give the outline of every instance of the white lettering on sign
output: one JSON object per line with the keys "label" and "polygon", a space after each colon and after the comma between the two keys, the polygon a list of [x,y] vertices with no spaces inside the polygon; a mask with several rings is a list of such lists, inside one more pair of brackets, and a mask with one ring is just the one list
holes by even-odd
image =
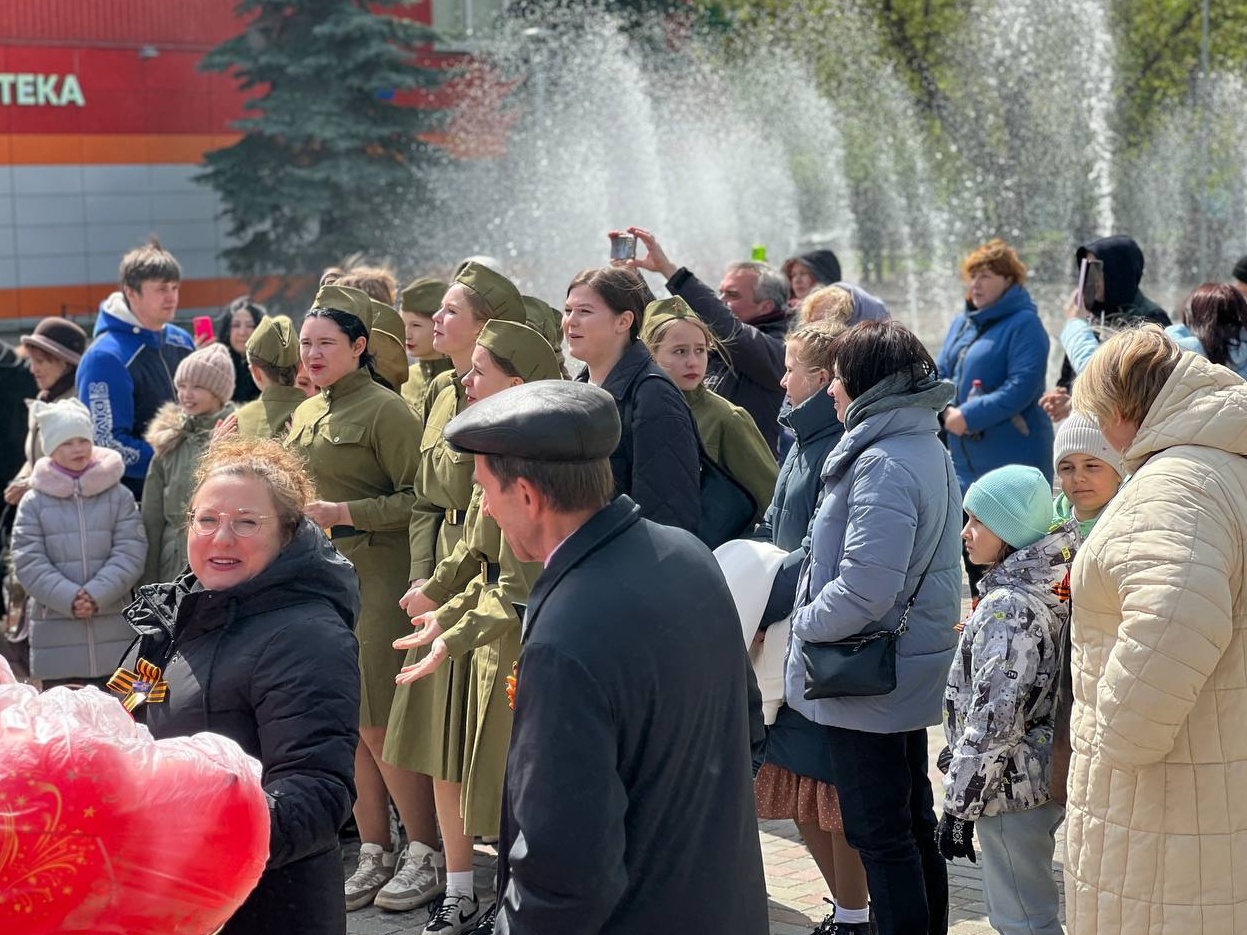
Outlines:
{"label": "white lettering on sign", "polygon": [[72,104],[81,107],[85,106],[85,98],[76,75],[21,73],[0,73],[0,106],[41,106],[64,107]]}

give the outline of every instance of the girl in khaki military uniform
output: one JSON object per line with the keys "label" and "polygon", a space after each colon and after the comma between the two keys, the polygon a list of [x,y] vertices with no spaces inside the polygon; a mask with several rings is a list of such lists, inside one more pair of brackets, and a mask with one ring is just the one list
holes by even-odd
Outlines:
{"label": "girl in khaki military uniform", "polygon": [[710,329],[681,297],[652,301],[646,308],[641,336],[654,358],[681,391],[690,406],[707,455],[751,493],[758,509],[755,521],[760,521],[774,494],[778,467],[772,452],[750,414],[707,388],[704,384],[710,352],[718,343]]}
{"label": "girl in khaki military uniform", "polygon": [[347,900],[350,910],[367,904],[390,877],[397,862],[390,836],[387,794],[393,798],[410,837],[430,847],[436,843],[431,787],[426,779],[389,766],[380,760],[398,665],[389,643],[410,629],[398,602],[407,586],[410,561],[407,532],[419,455],[417,419],[399,396],[374,382],[372,355],[369,351],[375,308],[366,294],[348,287],[328,286],[321,289],[301,328],[299,353],[311,379],[322,390],[296,408],[286,445],[303,456],[321,499],[308,504],[306,514],[327,531],[337,549],[355,565],[360,584],[362,609],[356,627],[361,678],[360,743],[356,756],[357,801],[354,810],[362,841],[359,869],[347,880]]}
{"label": "girl in khaki military uniform", "polygon": [[[440,606],[412,622],[420,627],[415,634],[394,644],[411,650],[399,678],[401,695],[404,684],[413,684],[439,670],[446,662],[467,659],[471,682],[464,709],[462,784],[458,784],[458,799],[438,797],[438,815],[446,851],[448,874],[446,897],[435,916],[444,915],[442,932],[457,932],[480,912],[472,886],[472,836],[497,834],[502,804],[502,781],[511,725],[511,712],[505,689],[505,679],[519,655],[521,623],[519,610],[541,570],[540,563],[520,563],[504,541],[497,523],[483,511],[481,487],[474,486],[462,541],[437,567],[421,593]],[[559,360],[545,338],[527,325],[492,320],[483,327],[472,355],[472,368],[463,380],[468,404],[530,380],[561,378]],[[416,656],[417,647],[430,647],[423,659]]]}
{"label": "girl in khaki military uniform", "polygon": [[283,315],[262,318],[246,343],[246,358],[251,376],[260,392],[259,398],[239,407],[235,414],[237,433],[243,436],[281,439],[285,437],[295,411],[306,398],[305,394],[294,385],[299,361],[298,337],[289,318]]}
{"label": "girl in khaki military uniform", "polygon": [[[434,318],[434,349],[450,358],[454,369],[435,378],[428,396],[415,485],[417,493],[410,517],[410,581],[414,583],[401,602],[409,617],[419,617],[437,605],[420,590],[440,560],[451,553],[463,537],[472,490],[473,458],[450,450],[441,437],[444,426],[467,405],[463,387],[454,374],[466,374],[471,367],[471,356],[478,336],[487,321],[494,319],[524,322],[524,308],[519,292],[508,279],[485,267],[469,262],[447,291]],[[468,661],[443,665],[432,675],[396,696],[389,719],[383,758],[388,765],[431,777],[440,813],[449,815],[459,804],[459,784],[462,779],[467,700],[471,684]],[[413,841],[407,848],[392,879],[376,894],[375,905],[393,911],[410,910],[438,896],[445,888],[444,857]],[[452,826],[443,825],[443,840],[453,843],[462,838],[458,821]],[[396,668],[403,656],[392,651]]]}

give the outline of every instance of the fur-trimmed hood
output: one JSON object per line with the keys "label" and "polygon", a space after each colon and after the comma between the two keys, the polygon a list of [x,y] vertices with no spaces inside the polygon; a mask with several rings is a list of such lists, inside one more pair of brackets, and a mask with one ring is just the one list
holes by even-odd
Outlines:
{"label": "fur-trimmed hood", "polygon": [[[85,497],[96,496],[119,484],[124,472],[124,464],[120,455],[114,450],[95,446],[93,459],[78,481],[81,495]],[[76,491],[76,481],[55,467],[47,455],[37,461],[31,475],[31,486],[36,490],[56,498],[65,499],[73,497]]]}
{"label": "fur-trimmed hood", "polygon": [[225,418],[233,409],[232,403],[213,413],[189,417],[185,415],[177,402],[168,402],[161,406],[154,415],[144,435],[144,439],[152,446],[153,452],[156,456],[165,456],[174,450],[188,437],[192,435],[211,431],[219,420]]}

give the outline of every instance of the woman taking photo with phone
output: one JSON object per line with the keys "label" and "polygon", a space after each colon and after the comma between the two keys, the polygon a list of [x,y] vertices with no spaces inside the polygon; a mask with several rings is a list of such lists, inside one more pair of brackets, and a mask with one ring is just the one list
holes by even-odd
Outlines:
{"label": "woman taking photo with phone", "polygon": [[569,285],[563,319],[563,332],[571,355],[587,365],[578,378],[598,386],[614,395],[622,426],[620,442],[610,459],[617,494],[626,494],[639,505],[643,518],[697,532],[701,523],[700,470],[697,429],[686,401],[640,339],[646,306],[655,299],[639,273],[623,266],[583,270]]}

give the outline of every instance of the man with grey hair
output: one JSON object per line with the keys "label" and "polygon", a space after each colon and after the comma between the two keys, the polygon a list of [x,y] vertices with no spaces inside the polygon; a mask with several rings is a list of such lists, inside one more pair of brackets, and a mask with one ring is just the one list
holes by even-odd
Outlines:
{"label": "man with grey hair", "polygon": [[711,350],[705,386],[749,412],[773,452],[778,450],[780,431],[777,421],[785,394],[779,383],[784,374],[785,339],[790,323],[788,307],[789,285],[782,273],[763,262],[736,262],[727,266],[717,295],[688,269],[674,265],[650,232],[633,226],[626,231],[646,245],[646,255],[629,261],[628,265],[658,273],[665,278],[668,292],[682,297],[723,343],[723,351]]}

